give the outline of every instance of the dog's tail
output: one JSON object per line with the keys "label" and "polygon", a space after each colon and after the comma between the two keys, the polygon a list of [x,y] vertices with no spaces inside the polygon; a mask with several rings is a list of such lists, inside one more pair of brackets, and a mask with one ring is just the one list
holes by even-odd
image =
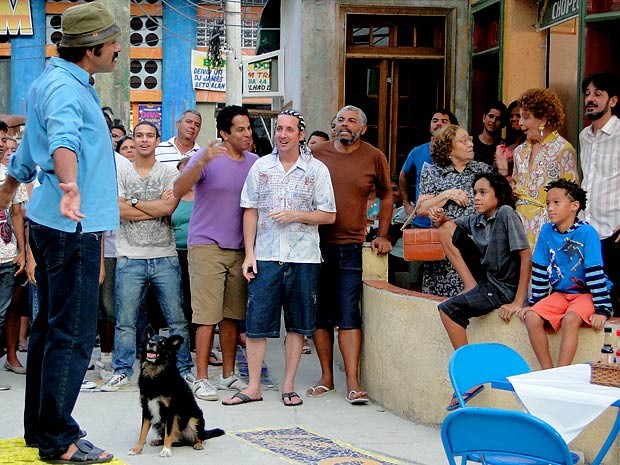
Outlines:
{"label": "dog's tail", "polygon": [[206,440],[224,435],[225,431],[219,428],[213,428],[215,429],[204,430],[200,438],[202,441]]}

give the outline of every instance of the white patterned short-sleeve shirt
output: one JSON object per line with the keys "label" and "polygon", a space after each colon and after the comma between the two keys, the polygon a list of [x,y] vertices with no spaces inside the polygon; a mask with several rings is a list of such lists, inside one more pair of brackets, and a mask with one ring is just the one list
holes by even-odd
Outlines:
{"label": "white patterned short-sleeve shirt", "polygon": [[[0,263],[6,263],[11,261],[18,255],[17,239],[14,232],[12,221],[11,207],[4,210],[0,210]],[[25,184],[20,183],[15,193],[12,201],[12,205],[18,205],[28,202],[28,197],[26,191]],[[8,168],[0,163],[0,183],[4,183],[8,174]]]}
{"label": "white patterned short-sleeve shirt", "polygon": [[279,224],[266,215],[271,212],[283,210],[300,211],[312,211],[319,210],[332,213],[336,212],[335,199],[328,169],[323,163],[308,154],[301,156],[286,173],[277,154],[270,154],[259,159],[252,167],[245,182],[241,196],[241,207],[258,209],[258,217],[254,253],[256,260],[301,263],[321,263],[319,244],[318,225],[299,223]]}

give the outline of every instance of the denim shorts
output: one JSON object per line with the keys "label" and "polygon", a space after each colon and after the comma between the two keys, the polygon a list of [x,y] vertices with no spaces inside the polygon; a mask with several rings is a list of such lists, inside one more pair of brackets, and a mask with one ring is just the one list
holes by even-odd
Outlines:
{"label": "denim shorts", "polygon": [[248,284],[248,297],[246,321],[246,335],[250,338],[276,338],[280,336],[281,309],[283,308],[286,331],[301,334],[305,336],[312,336],[315,330],[318,279],[320,268],[320,263],[287,263],[271,261],[257,261],[257,276]]}
{"label": "denim shorts", "polygon": [[493,284],[486,280],[478,283],[472,290],[452,297],[438,305],[439,309],[456,323],[465,328],[469,325],[469,318],[482,316],[487,314],[503,305],[512,301],[504,296]]}
{"label": "denim shorts", "polygon": [[321,249],[323,260],[319,282],[319,298],[317,316],[317,328],[324,329],[331,329],[336,326],[342,329],[360,329],[362,324],[360,305],[360,301],[362,286],[362,244],[347,244],[343,245],[329,244],[321,244]]}

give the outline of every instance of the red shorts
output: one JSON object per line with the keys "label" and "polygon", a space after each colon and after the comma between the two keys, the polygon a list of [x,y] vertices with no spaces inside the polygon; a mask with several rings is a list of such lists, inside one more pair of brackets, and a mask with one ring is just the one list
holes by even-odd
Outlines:
{"label": "red shorts", "polygon": [[589,318],[594,312],[593,298],[591,294],[570,294],[559,292],[555,292],[542,299],[533,306],[531,310],[535,312],[550,323],[555,332],[561,327],[561,320],[569,311],[579,314],[585,323],[590,326]]}

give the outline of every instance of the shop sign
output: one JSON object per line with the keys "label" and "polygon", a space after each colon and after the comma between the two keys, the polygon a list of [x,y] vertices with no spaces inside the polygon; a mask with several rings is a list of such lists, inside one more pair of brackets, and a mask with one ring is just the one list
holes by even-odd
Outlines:
{"label": "shop sign", "polygon": [[247,73],[247,82],[248,92],[267,92],[271,91],[271,60],[264,60],[266,61],[256,62],[248,64]]}
{"label": "shop sign", "polygon": [[226,76],[225,59],[221,66],[214,66],[208,56],[206,52],[192,50],[191,54],[192,72],[192,80],[193,88],[202,90],[226,92]]}
{"label": "shop sign", "polygon": [[138,121],[146,121],[151,123],[155,125],[161,133],[162,113],[162,104],[138,104]]}
{"label": "shop sign", "polygon": [[0,2],[0,35],[19,36],[31,36],[34,34],[30,0],[5,0]]}
{"label": "shop sign", "polygon": [[579,16],[580,9],[582,1],[580,0],[539,0],[537,29],[538,31],[546,29],[573,18]]}

